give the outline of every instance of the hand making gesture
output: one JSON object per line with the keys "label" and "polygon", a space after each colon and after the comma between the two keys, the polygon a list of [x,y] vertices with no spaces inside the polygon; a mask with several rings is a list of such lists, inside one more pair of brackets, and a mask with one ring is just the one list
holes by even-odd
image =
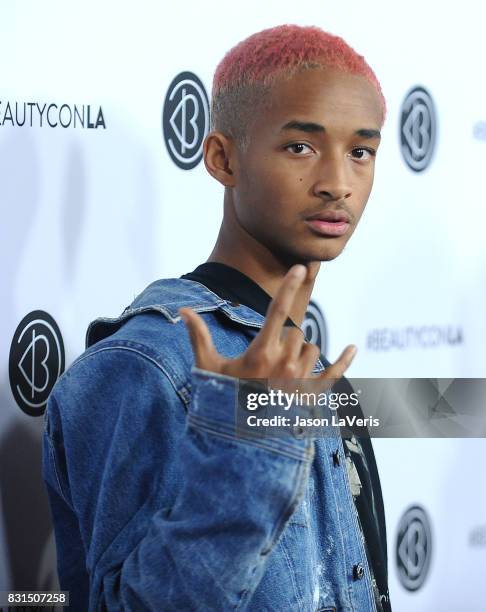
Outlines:
{"label": "hand making gesture", "polygon": [[306,342],[302,332],[298,327],[284,327],[296,295],[306,276],[306,267],[298,264],[290,268],[269,307],[264,325],[243,354],[235,358],[226,358],[217,351],[213,343],[210,332],[202,317],[189,308],[182,308],[178,311],[187,325],[197,367],[205,370],[238,378],[251,379],[294,379],[315,378],[317,383],[320,380],[339,380],[350,365],[356,352],[356,347],[349,345],[335,362],[322,373],[313,376],[312,371],[321,351],[317,345]]}

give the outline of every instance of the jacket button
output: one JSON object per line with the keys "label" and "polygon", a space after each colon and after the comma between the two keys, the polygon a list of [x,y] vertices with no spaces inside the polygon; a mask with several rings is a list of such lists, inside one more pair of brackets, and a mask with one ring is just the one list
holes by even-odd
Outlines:
{"label": "jacket button", "polygon": [[295,425],[291,430],[292,435],[297,439],[303,439],[305,436],[306,432],[303,426],[299,425]]}
{"label": "jacket button", "polygon": [[333,462],[334,466],[338,466],[340,465],[340,461],[339,452],[337,449],[334,453],[332,453]]}
{"label": "jacket button", "polygon": [[364,569],[363,564],[359,563],[353,566],[353,579],[355,580],[359,580],[363,578],[364,576]]}

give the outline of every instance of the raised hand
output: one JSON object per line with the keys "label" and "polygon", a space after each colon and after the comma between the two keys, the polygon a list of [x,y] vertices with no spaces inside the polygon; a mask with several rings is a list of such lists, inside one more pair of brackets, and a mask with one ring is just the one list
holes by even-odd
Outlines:
{"label": "raised hand", "polygon": [[243,354],[235,358],[227,358],[218,353],[212,340],[210,332],[202,317],[189,308],[181,308],[179,312],[188,329],[197,367],[205,370],[238,378],[258,379],[276,379],[280,380],[314,378],[317,382],[328,379],[337,380],[342,376],[351,363],[356,353],[356,346],[347,346],[338,359],[320,375],[313,375],[312,371],[321,351],[315,344],[307,343],[301,330],[296,327],[289,328],[284,326],[298,291],[306,276],[307,271],[305,266],[298,264],[290,268],[269,307],[264,325]]}

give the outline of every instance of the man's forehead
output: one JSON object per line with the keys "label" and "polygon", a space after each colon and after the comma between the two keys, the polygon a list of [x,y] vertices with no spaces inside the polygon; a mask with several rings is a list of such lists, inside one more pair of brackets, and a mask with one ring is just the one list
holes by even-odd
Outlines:
{"label": "man's forehead", "polygon": [[303,123],[314,123],[325,127],[327,122],[329,129],[334,122],[359,123],[355,129],[380,129],[382,122],[382,107],[378,92],[369,81],[363,77],[338,71],[306,70],[288,79],[275,83],[270,92],[263,113],[274,125],[277,121],[279,129],[289,122],[298,118]]}

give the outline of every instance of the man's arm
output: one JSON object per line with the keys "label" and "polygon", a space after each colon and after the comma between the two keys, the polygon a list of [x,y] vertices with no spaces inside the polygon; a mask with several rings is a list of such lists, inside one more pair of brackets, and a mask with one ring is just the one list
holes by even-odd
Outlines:
{"label": "man's arm", "polygon": [[236,380],[195,369],[192,374],[192,398],[187,417],[181,402],[163,371],[141,352],[113,346],[78,361],[67,380],[61,380],[49,402],[46,431],[48,457],[45,461],[45,478],[60,493],[78,517],[90,578],[90,610],[211,610],[244,609],[262,576],[268,556],[304,491],[313,450],[310,440],[272,441],[272,445],[236,437],[230,430],[234,419]]}

